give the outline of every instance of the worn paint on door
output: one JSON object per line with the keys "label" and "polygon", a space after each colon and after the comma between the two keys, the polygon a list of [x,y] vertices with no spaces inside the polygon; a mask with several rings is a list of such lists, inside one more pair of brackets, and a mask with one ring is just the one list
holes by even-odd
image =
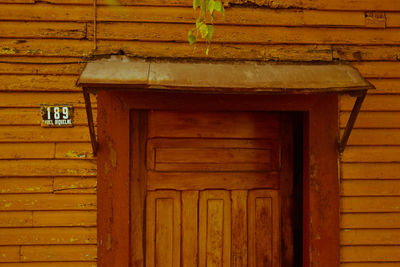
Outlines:
{"label": "worn paint on door", "polygon": [[150,267],[205,266],[236,267],[269,267],[287,266],[293,264],[293,239],[290,217],[292,184],[290,179],[283,176],[282,166],[290,166],[281,162],[284,138],[288,133],[282,135],[281,115],[277,113],[253,112],[187,112],[151,111],[146,115],[145,138],[141,138],[146,144],[145,160],[146,165],[141,182],[136,184],[143,187],[142,199],[144,216],[143,223],[136,223],[136,232],[142,232],[145,240],[133,240],[133,255],[138,255],[144,250],[143,266]]}

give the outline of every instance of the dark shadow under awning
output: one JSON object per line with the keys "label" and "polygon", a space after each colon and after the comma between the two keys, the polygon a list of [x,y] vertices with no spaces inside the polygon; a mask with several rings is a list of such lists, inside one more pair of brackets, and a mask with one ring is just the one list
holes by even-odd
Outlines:
{"label": "dark shadow under awning", "polygon": [[341,64],[316,64],[240,62],[193,62],[149,61],[133,59],[123,56],[114,56],[107,59],[102,59],[87,63],[77,83],[80,86],[93,90],[104,89],[139,88],[144,91],[152,91],[157,90],[214,93],[241,93],[252,94],[257,93],[294,94],[327,93],[331,92],[342,93],[355,93],[374,88],[369,82],[365,80],[355,68],[349,65]]}
{"label": "dark shadow under awning", "polygon": [[90,100],[89,92],[96,92],[100,90],[119,90],[154,91],[232,94],[315,94],[327,93],[348,94],[357,97],[353,109],[339,145],[339,151],[343,152],[368,89],[374,89],[374,86],[364,79],[356,68],[346,64],[278,63],[256,62],[207,62],[152,60],[135,59],[124,56],[114,56],[97,60],[87,63],[76,84],[83,88],[90,133],[94,154],[96,154],[97,146]]}

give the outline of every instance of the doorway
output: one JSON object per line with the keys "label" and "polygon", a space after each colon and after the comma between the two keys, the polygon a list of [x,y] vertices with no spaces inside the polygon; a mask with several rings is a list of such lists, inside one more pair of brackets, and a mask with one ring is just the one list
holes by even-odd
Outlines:
{"label": "doorway", "polygon": [[294,213],[293,206],[303,196],[298,196],[299,188],[293,190],[294,180],[293,170],[297,168],[293,161],[295,136],[292,116],[287,113],[242,111],[216,112],[144,110],[132,110],[131,115],[131,153],[132,157],[131,180],[131,209],[132,227],[131,234],[132,266],[172,266],[218,266],[225,267],[260,266],[265,267],[294,266],[294,261],[301,257],[301,247],[294,249],[294,241],[299,238],[294,229],[301,229],[301,215]]}

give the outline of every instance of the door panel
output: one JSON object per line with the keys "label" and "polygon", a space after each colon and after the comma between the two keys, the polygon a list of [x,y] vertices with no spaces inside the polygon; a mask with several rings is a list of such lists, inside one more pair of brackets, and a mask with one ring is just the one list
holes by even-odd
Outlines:
{"label": "door panel", "polygon": [[231,200],[229,191],[221,190],[208,190],[200,192],[199,207],[199,267],[230,267],[231,233]]}
{"label": "door panel", "polygon": [[[289,254],[283,251],[280,247],[290,248],[287,244],[291,242],[286,235],[282,239],[281,224],[285,226],[285,231],[291,231],[291,224],[281,214],[289,214],[290,210],[282,211],[281,199],[284,195],[285,210],[291,202],[292,184],[287,177],[282,178],[283,168],[291,165],[281,163],[282,148],[287,149],[283,142],[280,115],[276,113],[250,112],[181,112],[149,111],[145,142],[147,154],[142,160],[146,163],[146,172],[134,184],[144,187],[146,216],[143,221],[142,229],[145,233],[144,248],[146,252],[145,266],[150,267],[248,267],[273,267],[290,266],[290,260],[283,261]],[[134,256],[140,252],[134,251]]]}
{"label": "door panel", "polygon": [[150,191],[147,193],[146,214],[146,266],[152,267],[156,266],[175,267],[180,267],[180,238],[181,212],[181,204],[180,193],[176,191]]}
{"label": "door panel", "polygon": [[279,266],[280,233],[279,220],[280,211],[278,193],[276,190],[255,190],[249,192],[248,203],[248,230],[249,238],[248,246],[249,254],[248,267],[270,267]]}

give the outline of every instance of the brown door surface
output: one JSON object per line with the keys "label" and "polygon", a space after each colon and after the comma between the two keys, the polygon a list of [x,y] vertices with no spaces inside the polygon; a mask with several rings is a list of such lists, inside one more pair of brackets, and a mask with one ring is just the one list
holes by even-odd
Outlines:
{"label": "brown door surface", "polygon": [[149,111],[147,115],[147,130],[143,140],[146,144],[145,171],[145,180],[139,183],[143,188],[143,224],[136,225],[136,230],[143,233],[144,240],[136,246],[133,240],[133,250],[143,246],[141,252],[135,250],[133,254],[143,253],[145,267],[187,267],[191,266],[208,267],[228,267],[232,266],[265,267],[292,266],[293,254],[293,239],[291,223],[292,189],[290,128],[285,117],[277,113],[255,112],[189,112]]}

